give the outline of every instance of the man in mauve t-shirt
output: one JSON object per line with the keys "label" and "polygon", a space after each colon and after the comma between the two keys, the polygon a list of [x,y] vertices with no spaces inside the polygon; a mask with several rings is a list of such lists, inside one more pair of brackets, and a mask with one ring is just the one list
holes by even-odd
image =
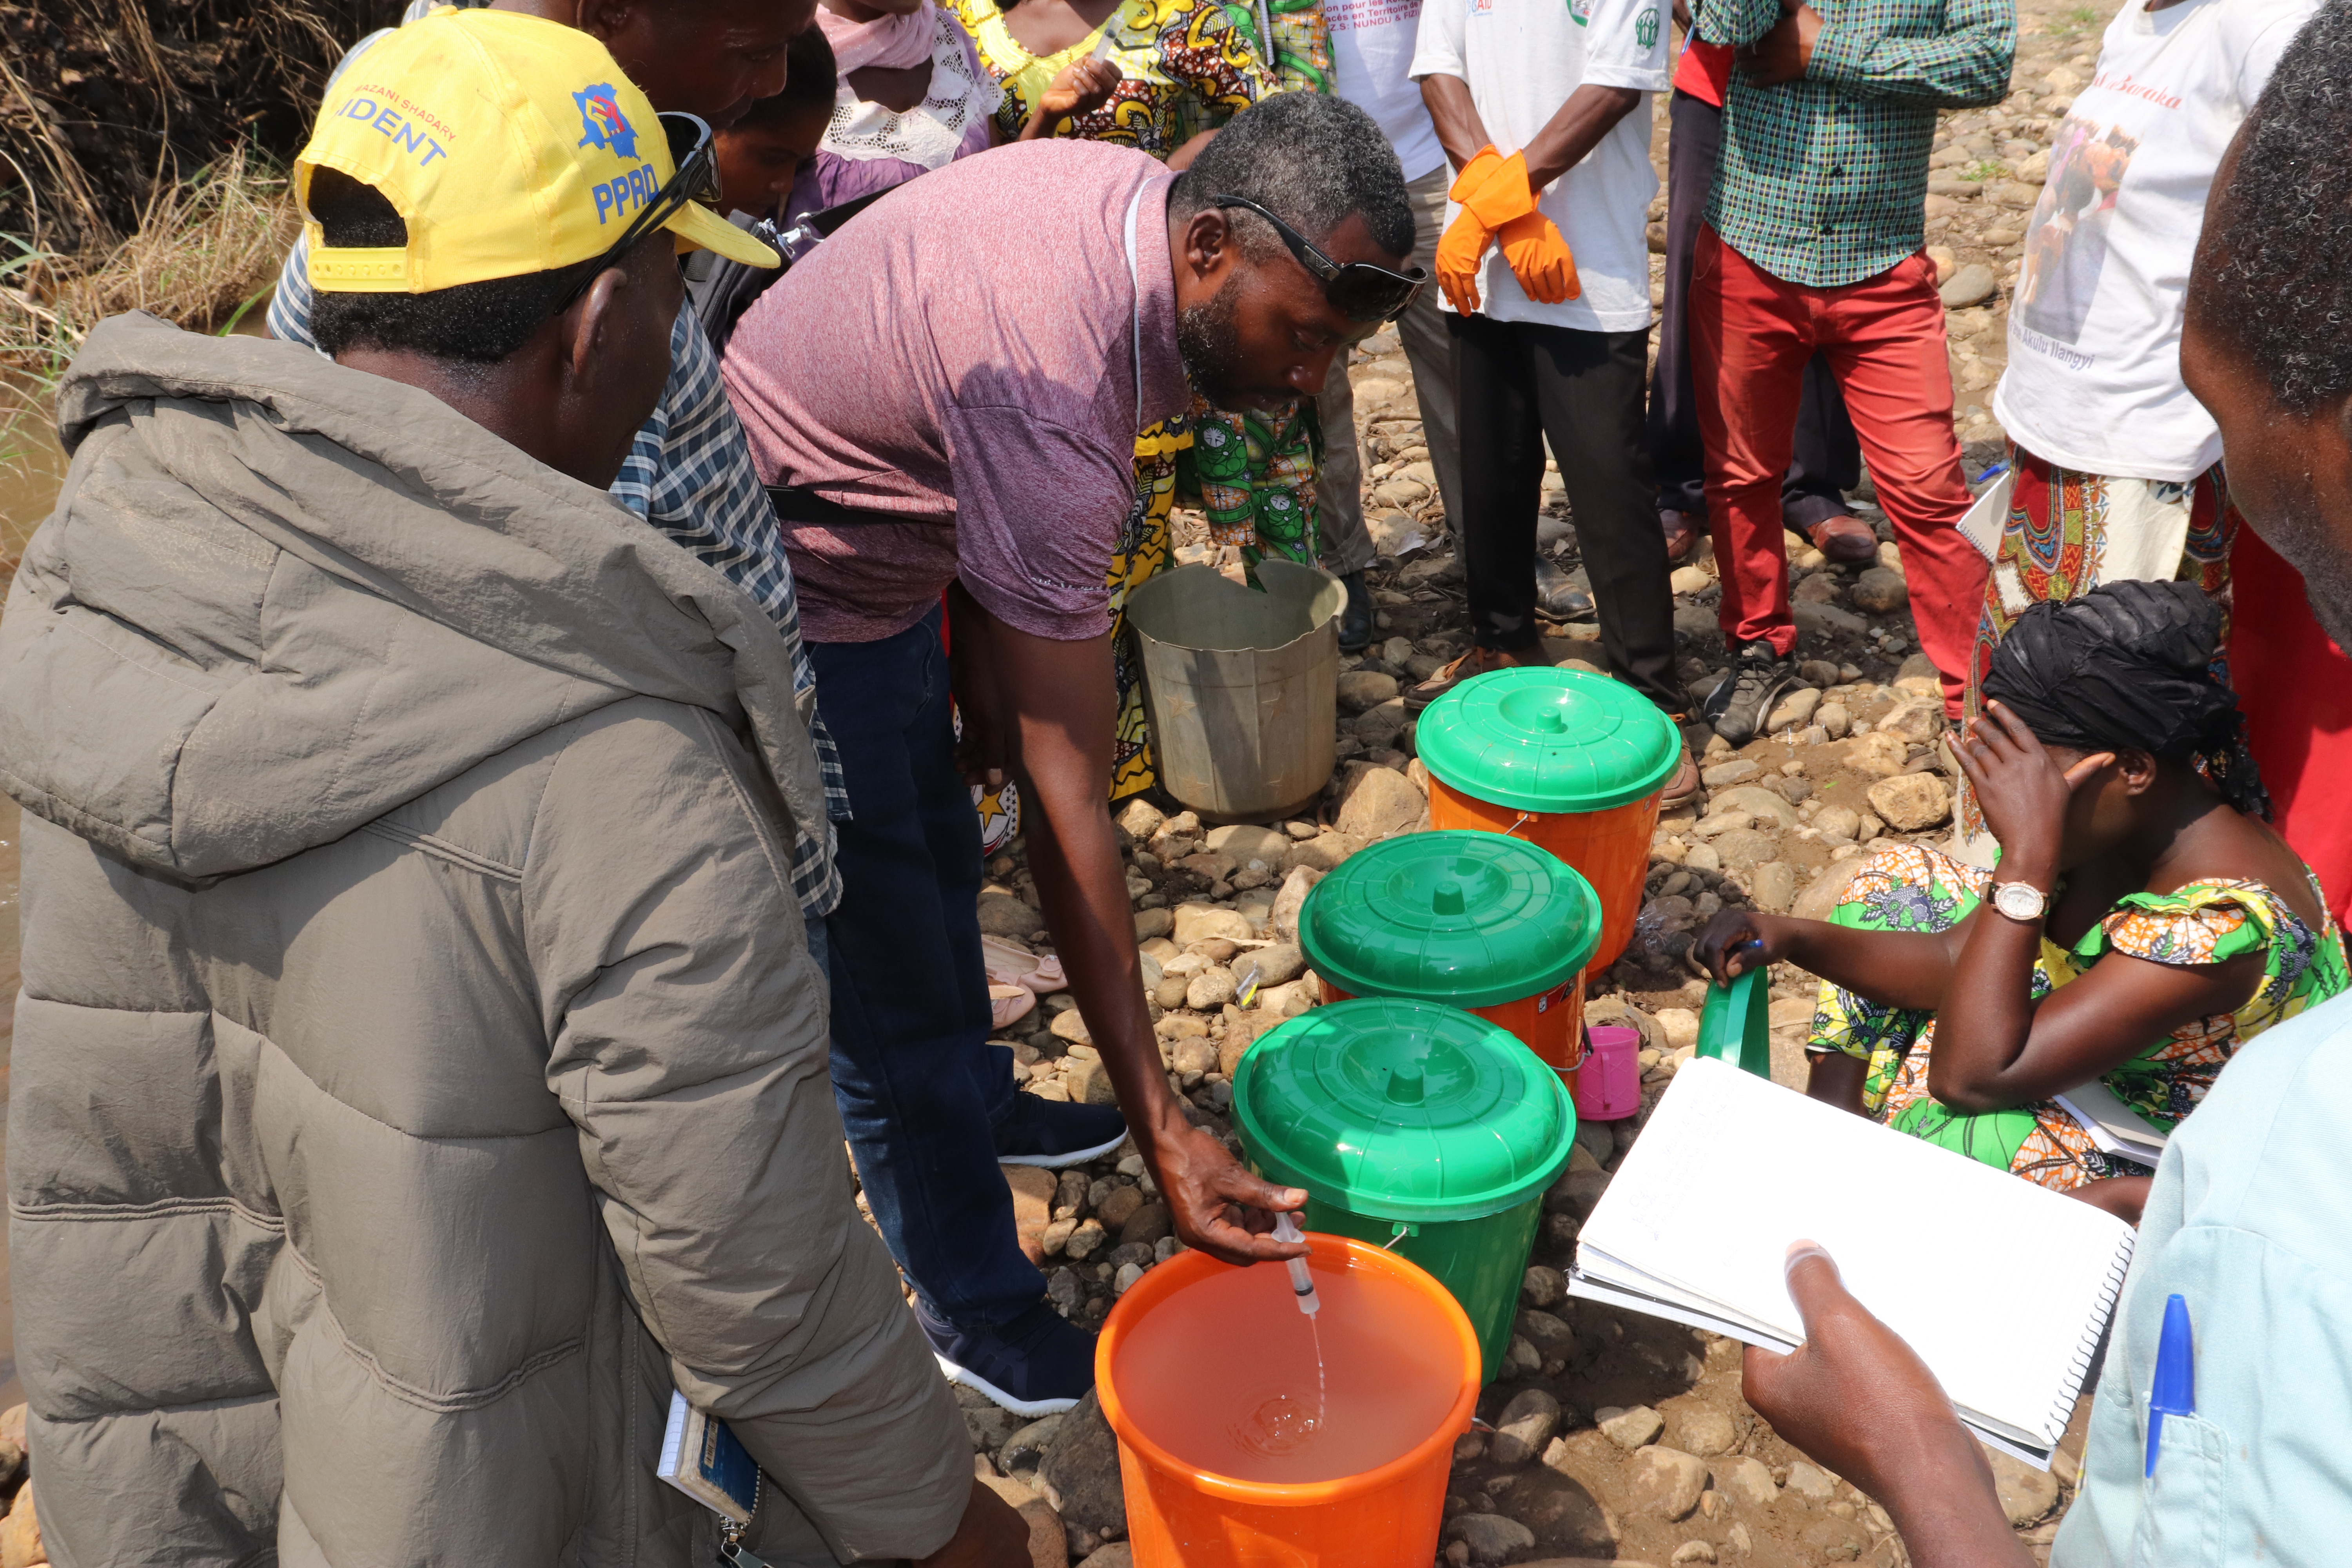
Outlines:
{"label": "man in mauve t-shirt", "polygon": [[[1319,390],[1336,357],[1409,301],[1412,220],[1399,164],[1373,121],[1351,104],[1304,92],[1279,96],[1234,118],[1181,176],[1133,150],[1064,140],[1015,145],[950,164],[877,203],[772,286],[735,331],[724,371],[762,477],[773,488],[855,816],[840,827],[845,900],[828,922],[835,1083],[874,1218],[916,1289],[918,1314],[948,1374],[1024,1416],[1067,1409],[1092,1386],[1092,1341],[1044,1299],[1044,1278],[1020,1250],[1001,1162],[1062,1167],[1110,1152],[1131,1133],[1181,1240],[1234,1263],[1301,1252],[1244,1227],[1239,1211],[1297,1208],[1307,1194],[1257,1181],[1189,1118],[1164,1072],[1141,987],[1129,895],[1108,807],[1115,703],[1107,570],[1135,498],[1134,442],[1141,429],[1186,407],[1192,386],[1223,406],[1264,406]],[[983,864],[968,783],[995,783],[1019,777],[1039,903],[1118,1107],[1057,1102],[1014,1092],[1010,1050],[993,1045],[976,907]],[[1291,228],[1230,203],[1251,200]]]}

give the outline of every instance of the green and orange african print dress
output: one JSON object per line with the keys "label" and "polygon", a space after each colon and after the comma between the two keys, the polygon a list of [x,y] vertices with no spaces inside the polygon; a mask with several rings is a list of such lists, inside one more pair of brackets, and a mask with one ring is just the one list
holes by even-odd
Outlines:
{"label": "green and orange african print dress", "polygon": [[[2078,977],[2110,952],[2168,965],[2207,965],[2257,952],[2264,955],[2264,977],[2252,996],[2238,1009],[2182,1026],[2101,1077],[2103,1082],[2154,1129],[2168,1133],[2200,1101],[2236,1049],[2261,1032],[2347,989],[2343,938],[2331,919],[2315,933],[2268,884],[2219,879],[2190,883],[2170,893],[2136,893],[2121,900],[2069,949],[2044,939],[2031,986],[2036,999]],[[2132,1161],[2103,1153],[2072,1116],[2053,1101],[1978,1114],[1957,1113],[1933,1100],[1927,1088],[1936,1026],[1932,1012],[1884,1005],[1823,982],[1808,1050],[1843,1053],[1867,1063],[1863,1108],[1873,1117],[1906,1132],[2062,1191],[2103,1177],[2147,1173]],[[1898,843],[1876,853],[1849,884],[1832,922],[1857,930],[1924,932],[1948,931],[1982,902],[1992,874],[1926,847]]]}

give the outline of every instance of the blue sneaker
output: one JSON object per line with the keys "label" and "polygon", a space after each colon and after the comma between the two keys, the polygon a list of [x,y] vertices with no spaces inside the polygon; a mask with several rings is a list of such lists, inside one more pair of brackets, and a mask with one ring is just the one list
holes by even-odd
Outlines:
{"label": "blue sneaker", "polygon": [[1094,1386],[1095,1339],[1042,1300],[1004,1325],[993,1329],[962,1330],[941,1321],[919,1300],[915,1312],[940,1368],[950,1382],[969,1386],[1006,1410],[1030,1420],[1072,1409]]}
{"label": "blue sneaker", "polygon": [[993,1129],[998,1163],[1055,1169],[1085,1163],[1114,1152],[1128,1137],[1124,1116],[1117,1108],[1047,1100],[1033,1094],[1017,1093],[1013,1096],[1013,1108]]}

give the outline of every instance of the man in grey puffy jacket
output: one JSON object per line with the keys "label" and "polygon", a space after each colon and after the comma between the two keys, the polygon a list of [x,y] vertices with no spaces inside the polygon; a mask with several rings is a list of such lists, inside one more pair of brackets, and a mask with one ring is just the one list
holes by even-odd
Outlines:
{"label": "man in grey puffy jacket", "polygon": [[945,1565],[1027,1563],[1021,1521],[972,1481],[967,1436],[878,1240],[856,1215],[826,1067],[825,1002],[788,874],[793,826],[824,808],[786,640],[753,601],[603,493],[662,385],[679,289],[671,240],[742,246],[672,166],[662,122],[589,35],[529,17],[473,11],[405,27],[331,94],[295,176],[311,223],[322,357],[291,344],[194,336],[134,315],[94,331],[58,398],[71,473],[17,574],[0,628],[0,783],[24,805],[24,971],[7,1142],[17,1339],[42,1524],[60,1568],[135,1563],[682,1565],[712,1562],[711,1516],[654,1475],[672,1386],[729,1422],[769,1478],[748,1543],[774,1563],[912,1557]]}

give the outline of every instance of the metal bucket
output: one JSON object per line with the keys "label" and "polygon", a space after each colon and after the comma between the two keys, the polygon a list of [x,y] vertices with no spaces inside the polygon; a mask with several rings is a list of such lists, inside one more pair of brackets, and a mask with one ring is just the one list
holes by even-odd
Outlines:
{"label": "metal bucket", "polygon": [[1207,566],[1190,565],[1160,574],[1131,592],[1125,607],[1127,624],[1136,636],[1160,787],[1205,818],[1266,820],[1296,814],[1311,805],[1333,773],[1336,738],[1337,625],[1347,594],[1339,580],[1315,568],[1269,560],[1257,568],[1264,593],[1233,582]]}

